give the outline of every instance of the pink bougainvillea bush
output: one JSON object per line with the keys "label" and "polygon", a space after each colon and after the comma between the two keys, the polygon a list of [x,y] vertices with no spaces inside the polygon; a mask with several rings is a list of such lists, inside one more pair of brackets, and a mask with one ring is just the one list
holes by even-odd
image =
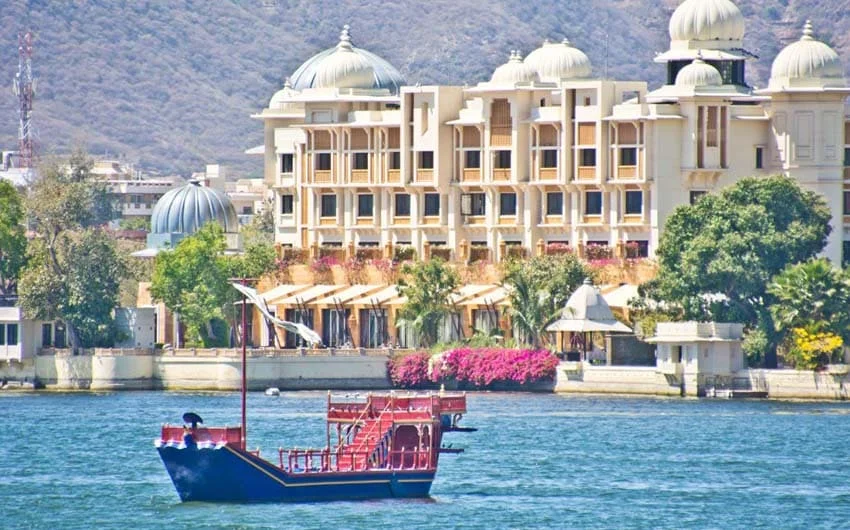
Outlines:
{"label": "pink bougainvillea bush", "polygon": [[435,382],[443,382],[454,381],[461,385],[467,385],[480,388],[487,387],[495,383],[511,383],[521,385],[554,380],[559,359],[547,350],[493,348],[460,348],[444,353],[442,358],[434,362],[430,379]]}
{"label": "pink bougainvillea bush", "polygon": [[392,358],[388,361],[387,368],[390,379],[394,387],[408,388],[413,389],[430,387],[435,386],[429,377],[429,362],[431,355],[427,352],[418,352],[401,357]]}

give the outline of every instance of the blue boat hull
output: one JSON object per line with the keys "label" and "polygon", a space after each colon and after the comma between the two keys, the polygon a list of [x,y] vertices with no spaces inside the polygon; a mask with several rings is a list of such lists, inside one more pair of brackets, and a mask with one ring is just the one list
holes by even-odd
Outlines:
{"label": "blue boat hull", "polygon": [[157,449],[182,501],[223,502],[249,503],[254,502],[311,502],[320,501],[428,497],[435,471],[412,471],[372,470],[360,472],[328,473],[290,473],[256,456],[227,445],[216,447],[162,445]]}

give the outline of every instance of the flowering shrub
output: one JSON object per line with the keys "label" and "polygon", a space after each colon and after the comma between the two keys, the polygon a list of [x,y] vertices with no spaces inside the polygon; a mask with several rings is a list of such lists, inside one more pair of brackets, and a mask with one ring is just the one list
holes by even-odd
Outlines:
{"label": "flowering shrub", "polygon": [[398,262],[389,259],[381,258],[379,259],[372,259],[371,264],[381,275],[384,281],[388,282],[394,281],[395,276],[398,271]]}
{"label": "flowering shrub", "polygon": [[553,255],[568,254],[572,253],[572,249],[568,244],[564,243],[548,243],[545,248],[545,253],[548,255]]}
{"label": "flowering shrub", "polygon": [[427,352],[417,352],[403,357],[393,358],[388,361],[387,366],[388,374],[392,382],[393,386],[405,388],[421,388],[433,385],[429,377],[429,362],[431,355]]}
{"label": "flowering shrub", "polygon": [[361,280],[363,271],[367,263],[365,260],[357,256],[353,256],[345,261],[342,266],[350,283],[353,283]]}
{"label": "flowering shrub", "polygon": [[330,271],[334,265],[339,265],[339,261],[336,257],[332,256],[324,256],[313,261],[310,266],[312,272],[317,273],[326,273]]}
{"label": "flowering shrub", "polygon": [[550,351],[544,350],[491,348],[460,348],[445,353],[442,358],[434,362],[431,374],[431,381],[437,383],[449,380],[477,387],[486,387],[494,383],[507,383],[526,384],[554,380],[558,360]]}
{"label": "flowering shrub", "polygon": [[415,248],[410,245],[397,245],[394,250],[394,256],[395,260],[400,261],[411,261],[415,259],[416,255]]}
{"label": "flowering shrub", "polygon": [[600,244],[595,244],[591,243],[586,246],[586,257],[588,261],[609,260],[613,258],[613,254],[612,249],[608,246]]}
{"label": "flowering shrub", "polygon": [[843,340],[832,332],[819,332],[802,328],[793,328],[792,333],[793,340],[788,355],[794,362],[797,369],[812,370],[820,368],[831,362],[836,353],[843,348]]}

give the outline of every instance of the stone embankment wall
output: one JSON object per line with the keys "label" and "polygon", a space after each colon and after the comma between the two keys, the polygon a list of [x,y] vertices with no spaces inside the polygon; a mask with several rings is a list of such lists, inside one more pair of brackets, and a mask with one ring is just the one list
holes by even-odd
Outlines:
{"label": "stone embankment wall", "polygon": [[[41,386],[49,389],[126,390],[166,389],[171,390],[239,390],[241,382],[241,353],[237,350],[178,350],[163,354],[142,351],[116,353],[112,350],[95,350],[83,355],[70,355],[66,352],[56,352],[52,355],[40,355],[35,359],[34,374]],[[249,355],[247,377],[249,390],[261,390],[272,387],[289,390],[328,389],[383,389],[391,387],[386,375],[387,352],[362,350],[340,351],[303,351],[293,350],[256,353]]]}
{"label": "stone embankment wall", "polygon": [[681,384],[675,380],[658,372],[655,367],[619,366],[598,366],[575,362],[562,362],[558,369],[555,392],[578,393],[602,393],[648,395],[680,396],[682,392]]}
{"label": "stone embankment wall", "polygon": [[[706,377],[699,378],[694,374],[677,374],[654,367],[612,366],[597,366],[574,362],[561,362],[558,369],[555,391],[567,393],[588,393],[675,396],[697,394],[683,391],[686,386],[697,388]],[[850,400],[850,374],[804,371],[789,369],[770,370],[758,369],[748,369],[736,373],[726,379],[738,382],[749,381],[749,388],[766,391],[769,398],[781,399]]]}

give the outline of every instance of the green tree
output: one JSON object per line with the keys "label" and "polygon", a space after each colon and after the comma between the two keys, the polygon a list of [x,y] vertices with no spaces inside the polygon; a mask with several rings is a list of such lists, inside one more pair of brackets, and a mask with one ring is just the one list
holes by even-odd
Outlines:
{"label": "green tree", "polygon": [[585,278],[591,277],[592,273],[581,261],[571,254],[563,255],[546,255],[534,257],[528,260],[513,260],[508,262],[505,267],[503,282],[509,289],[510,313],[512,323],[518,330],[518,340],[536,347],[540,345],[546,329],[559,315],[569,297]]}
{"label": "green tree", "polygon": [[419,335],[424,346],[430,346],[436,343],[440,326],[453,309],[449,297],[459,284],[458,273],[441,259],[436,258],[425,262],[406,264],[402,267],[402,275],[398,282],[399,293],[408,299],[399,312],[402,324],[411,326]]}
{"label": "green tree", "polygon": [[21,305],[28,314],[39,319],[59,319],[65,322],[72,348],[111,345],[115,338],[112,310],[117,305],[120,281],[127,275],[126,263],[116,249],[115,243],[98,226],[111,219],[114,212],[105,185],[93,180],[90,173],[92,161],[79,149],[67,164],[54,159],[39,169],[39,177],[31,188],[25,202],[28,214],[34,228],[35,238],[30,247],[28,263],[22,274],[19,286]]}
{"label": "green tree", "polygon": [[770,309],[777,328],[781,331],[789,331],[794,328],[804,328],[820,332],[827,331],[839,336],[846,343],[850,343],[850,274],[835,267],[827,260],[820,258],[789,266],[776,276],[768,287],[768,293],[776,299]]}
{"label": "green tree", "polygon": [[812,192],[802,190],[793,179],[778,176],[766,178],[746,178],[716,194],[707,195],[695,204],[678,207],[668,219],[658,248],[659,274],[649,290],[655,300],[664,301],[681,309],[683,318],[744,322],[750,330],[757,329],[763,333],[768,345],[763,364],[769,367],[776,367],[776,347],[784,337],[776,331],[770,309],[776,298],[767,289],[770,280],[788,265],[805,261],[823,249],[830,231],[830,212],[823,198]]}
{"label": "green tree", "polygon": [[26,252],[27,244],[23,222],[24,218],[24,211],[22,198],[13,185],[4,180],[0,180],[0,305],[6,297],[16,294],[19,275],[26,262]]}
{"label": "green tree", "polygon": [[230,265],[223,254],[226,244],[222,228],[217,223],[208,223],[192,235],[181,240],[173,250],[160,252],[156,258],[152,275],[151,294],[155,301],[162,302],[171,310],[179,314],[182,321],[186,326],[188,342],[207,345],[220,344],[225,338],[216,336],[213,331],[213,320],[224,318],[223,307],[228,298]]}

